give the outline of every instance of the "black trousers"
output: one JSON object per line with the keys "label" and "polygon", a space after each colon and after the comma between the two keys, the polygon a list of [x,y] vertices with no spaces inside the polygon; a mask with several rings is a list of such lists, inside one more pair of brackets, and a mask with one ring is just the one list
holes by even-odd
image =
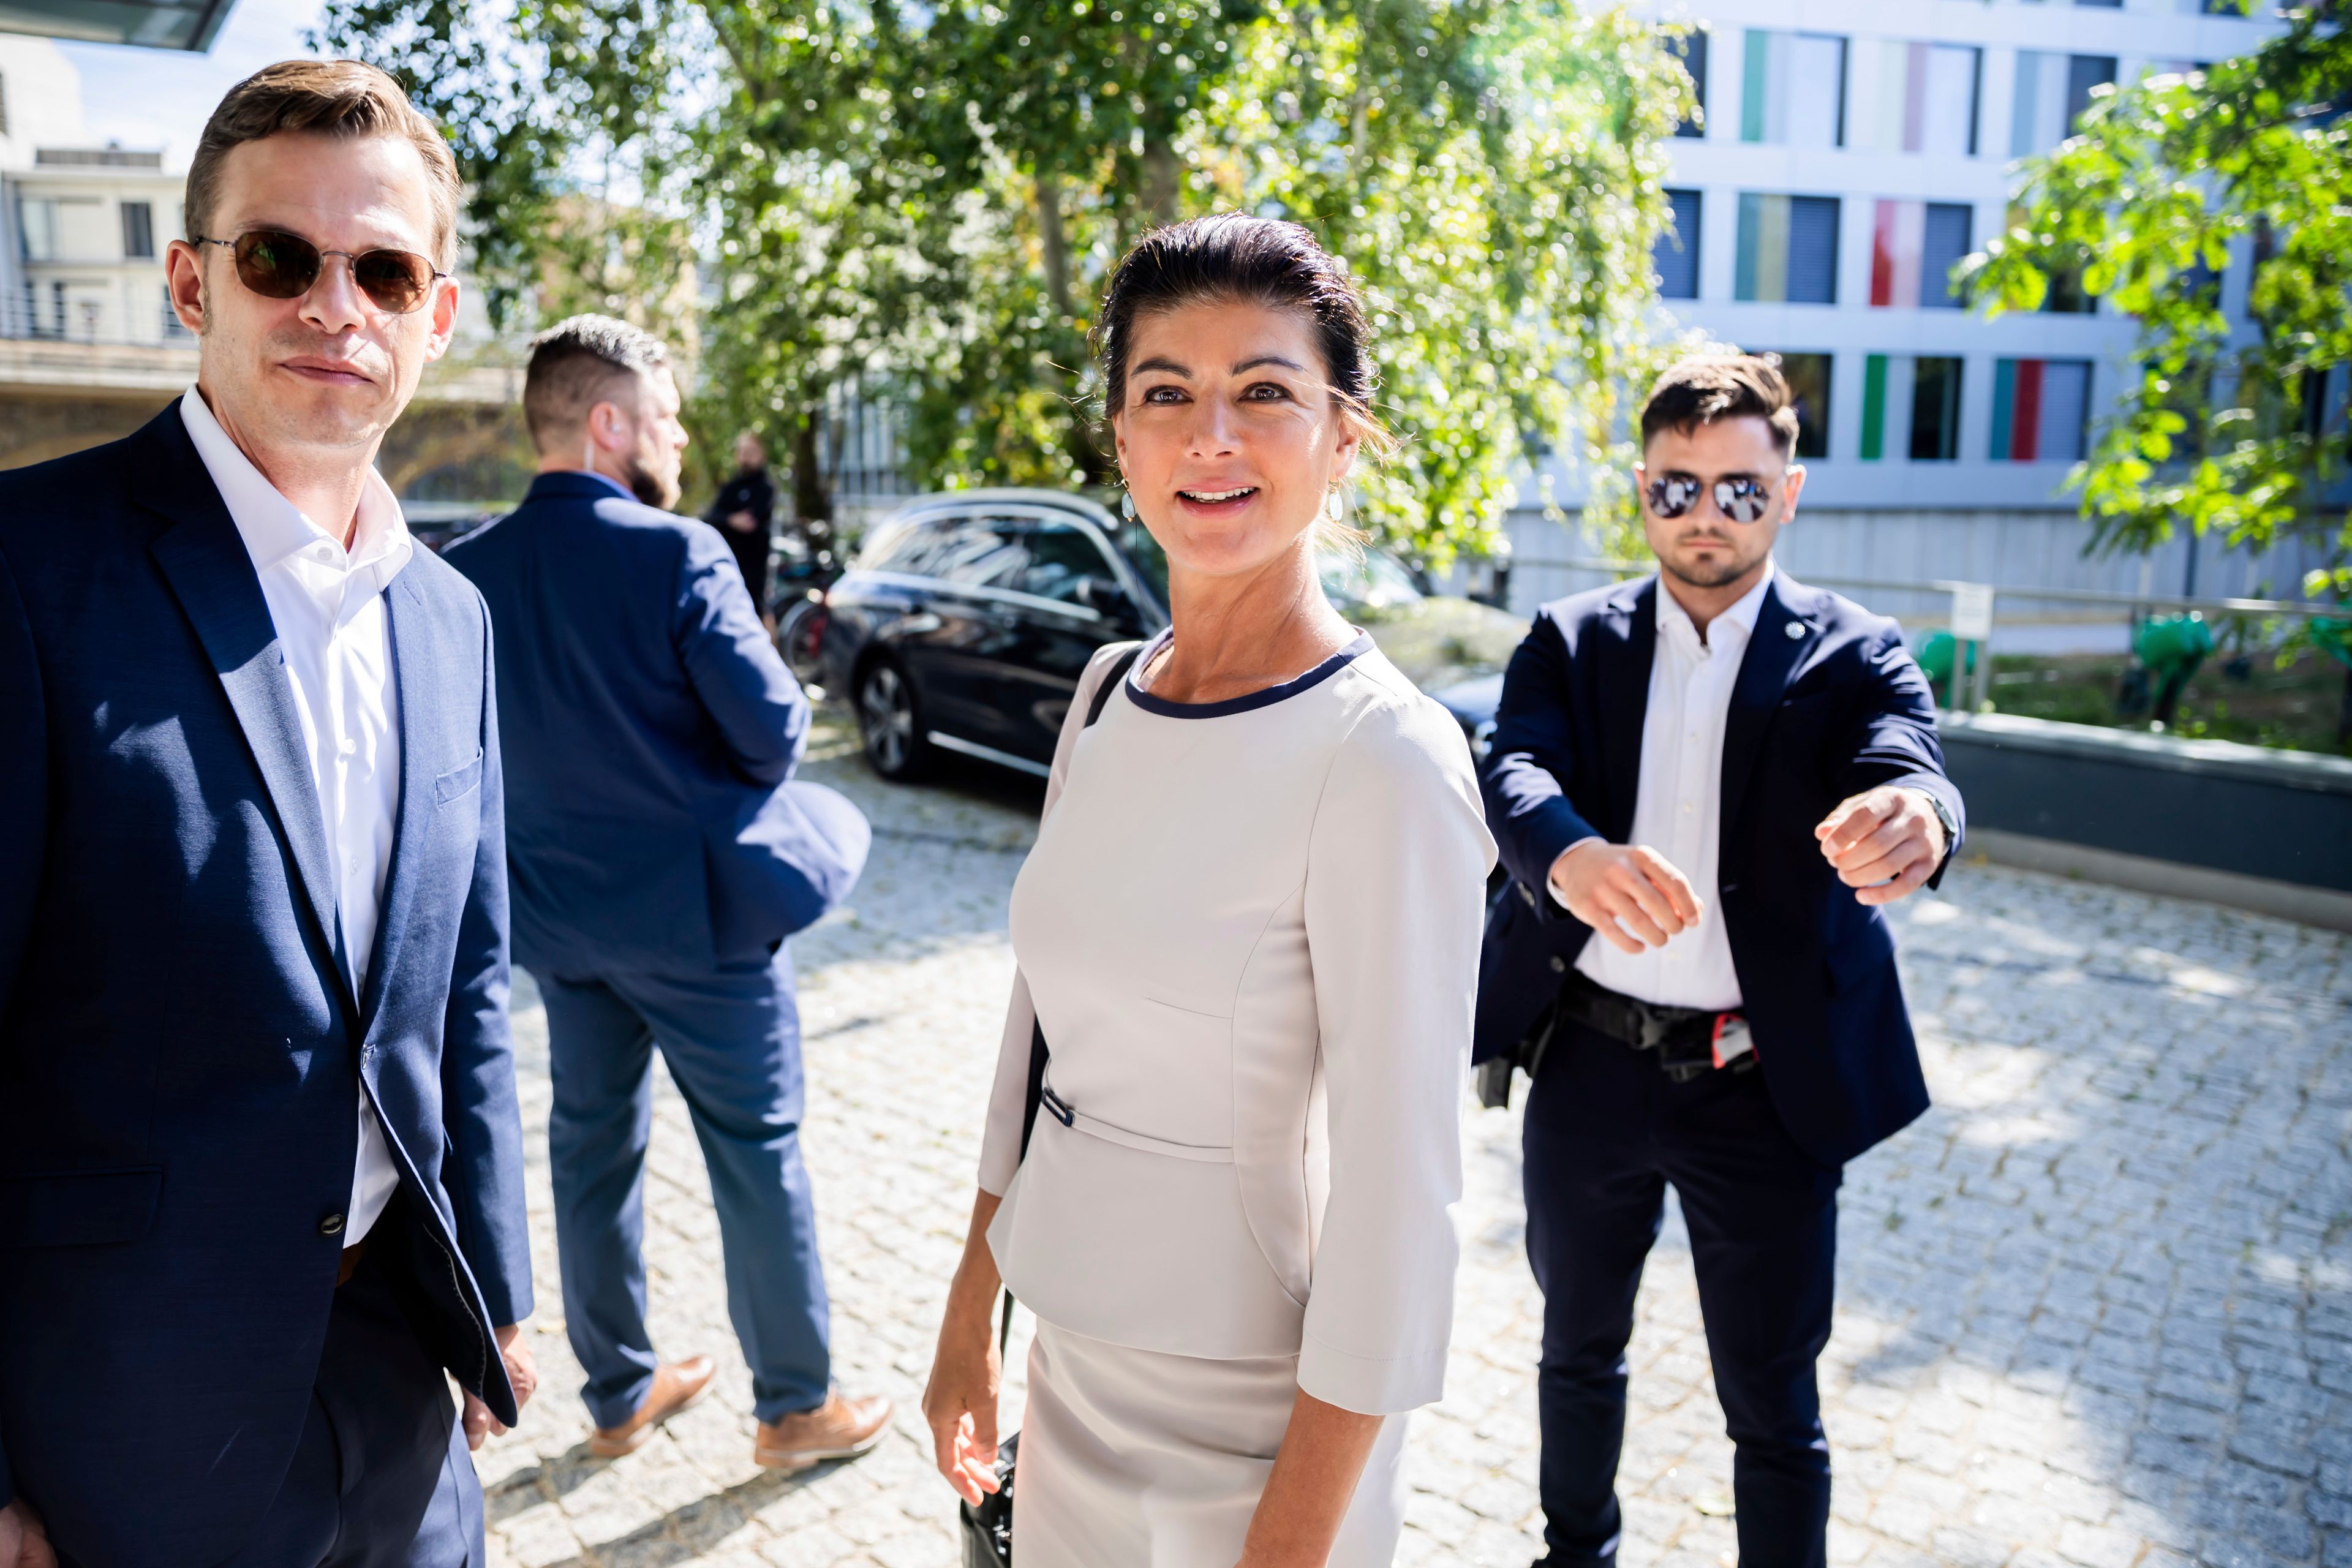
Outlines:
{"label": "black trousers", "polygon": [[1838,1169],[1821,1166],[1794,1143],[1771,1106],[1760,1070],[1718,1071],[1676,1085],[1645,1054],[1577,1025],[1563,1024],[1546,1057],[1525,1112],[1523,1166],[1529,1258],[1546,1303],[1538,1389],[1542,1444],[1539,1476],[1549,1568],[1614,1563],[1622,1527],[1614,1485],[1624,1434],[1628,1345],[1639,1279],[1662,1225],[1664,1185],[1675,1185],[1687,1224],[1716,1385],[1735,1448],[1734,1496],[1741,1568],[1822,1568],[1830,1501],[1830,1461],[1821,1420],[1814,1365],[1831,1333]]}

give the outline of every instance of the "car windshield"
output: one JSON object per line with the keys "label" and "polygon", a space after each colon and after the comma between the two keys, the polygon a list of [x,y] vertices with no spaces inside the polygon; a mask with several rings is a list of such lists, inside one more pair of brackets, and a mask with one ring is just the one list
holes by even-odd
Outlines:
{"label": "car windshield", "polygon": [[[1327,595],[1338,605],[1379,609],[1420,602],[1424,596],[1407,568],[1393,556],[1378,548],[1367,547],[1360,554],[1343,550],[1318,552],[1318,569]],[[1114,536],[1121,551],[1136,567],[1162,605],[1168,600],[1167,564],[1163,552],[1139,520],[1129,520],[1122,523]]]}

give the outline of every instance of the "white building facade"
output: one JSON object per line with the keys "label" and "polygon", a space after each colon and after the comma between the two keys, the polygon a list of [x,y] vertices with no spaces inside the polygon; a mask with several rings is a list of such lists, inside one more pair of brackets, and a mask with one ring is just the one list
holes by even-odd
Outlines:
{"label": "white building facade", "polygon": [[[2263,5],[2248,18],[2229,0],[2125,0],[2120,5],[1984,0],[1712,0],[1702,13],[1679,3],[1653,8],[1661,21],[1698,24],[1686,53],[1704,113],[1670,143],[1675,234],[1655,256],[1667,308],[1682,324],[1750,351],[1778,351],[1800,396],[1808,477],[1801,519],[1785,548],[1791,569],[1854,582],[1964,579],[2035,586],[2297,595],[2293,560],[2227,557],[2210,541],[2194,565],[2185,539],[2158,553],[2144,582],[2140,560],[2084,561],[2087,530],[2063,481],[2133,371],[2134,321],[2063,288],[2044,310],[1989,320],[1962,307],[1947,284],[1952,264],[2005,230],[2021,159],[2055,147],[2098,85],[2189,68],[2249,51],[2279,26]],[[1517,608],[1600,579],[1543,566],[1578,547],[1528,510],[1513,516]],[[2224,311],[2242,321],[2250,264],[2243,246],[2221,280]],[[1925,604],[1895,595],[1885,607],[1917,611]]]}

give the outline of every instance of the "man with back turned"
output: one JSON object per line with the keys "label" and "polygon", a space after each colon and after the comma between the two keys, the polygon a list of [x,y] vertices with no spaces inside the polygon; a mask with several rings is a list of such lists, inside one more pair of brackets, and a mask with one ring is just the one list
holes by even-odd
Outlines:
{"label": "man with back turned", "polygon": [[1771,360],[1718,355],[1683,362],[1661,376],[1643,408],[1637,484],[1658,574],[1548,604],[1509,665],[1483,782],[1490,825],[1512,878],[1490,910],[1474,1051],[1479,1060],[1515,1058],[1532,1070],[1523,1165],[1530,1260],[1546,1300],[1538,1387],[1548,1568],[1614,1563],[1622,1530],[1613,1482],[1622,1447],[1635,1290],[1672,1183],[1687,1225],[1717,1387],[1733,1441],[1736,1519],[1743,1568],[1816,1568],[1824,1562],[1831,1476],[1814,1372],[1831,1327],[1837,1190],[1843,1163],[1916,1119],[1928,1102],[1881,909],[1937,879],[1958,837],[1962,802],[1944,773],[1930,694],[1895,624],[1776,571],[1771,549],[1794,513],[1805,470],[1791,462],[1799,419]]}
{"label": "man with back turned", "polygon": [[567,1333],[585,1373],[593,1453],[625,1455],[705,1392],[715,1371],[709,1356],[659,1361],[645,1322],[642,1190],[651,1118],[651,1053],[656,1042],[688,1109],[711,1175],[724,1254],[729,1311],[752,1376],[757,1464],[789,1470],[866,1451],[888,1417],[889,1402],[832,1390],[827,1304],[807,1173],[798,1146],[804,1092],[788,935],[814,921],[854,880],[868,844],[865,820],[839,795],[792,778],[808,737],[809,705],[766,636],[727,542],[707,523],[673,515],[686,434],[667,350],[648,334],[612,318],[582,315],[535,340],[523,397],[541,470],[519,510],[451,546],[446,558],[480,588],[491,611],[511,799],[508,818],[518,961],[538,980],[547,1007],[553,1098],[548,1134]]}
{"label": "man with back turned", "polygon": [[513,1419],[533,1377],[516,1324],[532,1310],[520,1134],[509,1047],[502,775],[485,605],[462,577],[413,542],[373,457],[455,326],[457,172],[444,141],[384,73],[352,61],[273,65],[231,89],[202,132],[166,272],[171,308],[199,341],[196,384],[128,439],[0,478],[0,1563],[242,1568],[450,1568],[484,1563],[483,1499],[467,1449]]}

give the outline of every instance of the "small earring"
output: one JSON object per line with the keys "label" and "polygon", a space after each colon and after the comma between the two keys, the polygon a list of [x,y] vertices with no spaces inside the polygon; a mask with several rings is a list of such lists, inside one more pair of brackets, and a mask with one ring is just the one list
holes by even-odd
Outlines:
{"label": "small earring", "polygon": [[1121,510],[1123,517],[1129,521],[1135,521],[1138,515],[1131,491],[1122,490]]}
{"label": "small earring", "polygon": [[1330,521],[1335,523],[1345,523],[1345,510],[1342,494],[1335,489],[1328,494],[1326,510]]}

